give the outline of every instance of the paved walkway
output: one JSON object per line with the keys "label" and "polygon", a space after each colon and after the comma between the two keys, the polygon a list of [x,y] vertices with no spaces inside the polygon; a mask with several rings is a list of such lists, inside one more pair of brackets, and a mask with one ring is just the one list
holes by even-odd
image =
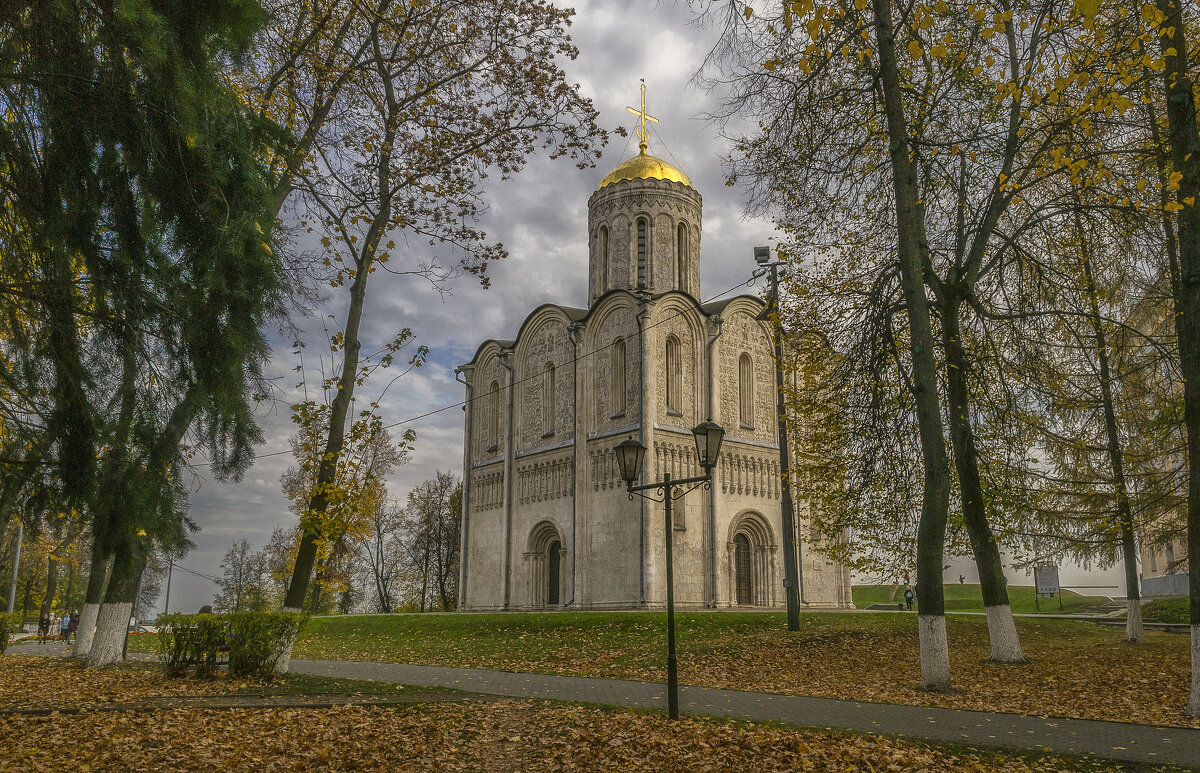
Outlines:
{"label": "paved walkway", "polygon": [[[1020,715],[874,703],[685,686],[680,691],[681,712],[758,721],[774,721],[800,727],[831,728],[896,735],[952,743],[1087,755],[1128,762],[1200,766],[1200,730],[1074,719],[1044,718]],[[661,684],[471,669],[366,662],[293,660],[290,669],[294,672],[422,686],[450,687],[485,694],[665,709],[665,688]]]}
{"label": "paved walkway", "polygon": [[[1116,722],[1056,718],[807,697],[688,686],[680,687],[680,712],[762,722],[771,721],[799,727],[833,729],[901,736],[937,742],[1085,755],[1125,762],[1200,766],[1200,729],[1172,728]],[[558,700],[666,710],[665,686],[655,683],[376,662],[292,660],[291,672],[419,686],[453,688],[487,695]],[[60,644],[12,647],[9,652],[34,655],[58,655],[66,648]]]}

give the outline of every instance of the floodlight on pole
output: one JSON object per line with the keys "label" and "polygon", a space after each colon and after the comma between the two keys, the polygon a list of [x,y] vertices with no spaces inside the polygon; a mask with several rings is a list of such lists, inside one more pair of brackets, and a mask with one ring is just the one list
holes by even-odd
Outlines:
{"label": "floodlight on pole", "polygon": [[779,302],[779,269],[781,261],[770,261],[770,247],[754,247],[753,251],[754,259],[760,268],[755,272],[756,277],[767,273],[770,283],[769,304],[759,316],[760,320],[770,322],[772,327],[775,363],[777,428],[781,476],[781,524],[783,529],[785,589],[788,631],[799,631],[799,609],[803,601],[803,578],[799,553],[800,547],[790,485],[790,461],[785,402],[782,344],[783,330]]}

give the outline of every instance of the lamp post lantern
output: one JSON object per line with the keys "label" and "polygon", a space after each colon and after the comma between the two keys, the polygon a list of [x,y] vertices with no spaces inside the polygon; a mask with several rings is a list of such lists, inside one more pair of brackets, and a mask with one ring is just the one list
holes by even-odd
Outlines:
{"label": "lamp post lantern", "polygon": [[[620,476],[625,483],[631,500],[636,494],[650,500],[664,502],[665,521],[666,577],[668,640],[668,714],[671,719],[678,719],[678,687],[675,639],[673,577],[673,500],[682,497],[699,487],[710,488],[712,469],[716,465],[725,430],[714,422],[704,421],[693,429],[699,461],[704,475],[673,480],[668,472],[661,481],[634,486],[634,481],[640,478],[646,447],[631,437],[618,444],[615,450]],[[674,493],[680,486],[691,486],[685,490]],[[643,494],[647,491],[656,492],[659,496]]]}

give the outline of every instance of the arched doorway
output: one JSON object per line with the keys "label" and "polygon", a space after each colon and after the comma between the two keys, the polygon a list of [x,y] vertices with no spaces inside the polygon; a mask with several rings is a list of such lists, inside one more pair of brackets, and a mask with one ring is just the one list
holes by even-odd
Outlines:
{"label": "arched doorway", "polygon": [[557,607],[563,604],[563,551],[561,534],[554,524],[548,521],[541,521],[531,531],[528,546],[524,556],[526,564],[526,586],[528,590],[528,597],[524,604],[533,607]]}
{"label": "arched doorway", "polygon": [[753,510],[747,510],[736,516],[730,525],[727,540],[727,603],[734,605],[767,607],[774,606],[777,600],[778,573],[776,563],[778,548],[769,525],[762,514]]}
{"label": "arched doorway", "polygon": [[556,606],[560,605],[560,594],[561,580],[560,576],[561,560],[561,543],[555,539],[548,547],[547,576],[547,606]]}
{"label": "arched doorway", "polygon": [[736,602],[739,606],[744,605],[751,605],[753,599],[751,573],[751,552],[750,541],[745,534],[740,533],[735,536],[734,560],[735,568],[735,586]]}

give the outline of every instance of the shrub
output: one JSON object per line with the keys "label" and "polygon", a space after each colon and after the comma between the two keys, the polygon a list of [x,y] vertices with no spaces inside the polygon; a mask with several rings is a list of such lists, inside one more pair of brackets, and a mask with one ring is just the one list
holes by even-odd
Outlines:
{"label": "shrub", "polygon": [[228,614],[162,615],[158,620],[159,631],[157,642],[167,673],[173,676],[184,676],[193,668],[198,677],[212,677],[221,663],[228,662],[233,675],[271,678],[281,656],[289,649],[305,620],[302,615],[290,613],[261,612]]}
{"label": "shrub", "polygon": [[194,667],[197,676],[205,677],[213,675],[222,659],[221,654],[229,649],[228,625],[222,616],[211,614],[172,614],[160,616],[157,622],[160,630],[157,636],[157,644],[168,674],[175,676],[185,675],[190,667]]}
{"label": "shrub", "polygon": [[254,676],[262,678],[271,678],[280,659],[291,647],[305,620],[302,615],[282,612],[246,612],[228,615],[231,645],[229,665],[231,673],[238,676]]}
{"label": "shrub", "polygon": [[19,631],[23,620],[23,615],[19,613],[0,613],[0,654],[5,653],[11,635]]}

